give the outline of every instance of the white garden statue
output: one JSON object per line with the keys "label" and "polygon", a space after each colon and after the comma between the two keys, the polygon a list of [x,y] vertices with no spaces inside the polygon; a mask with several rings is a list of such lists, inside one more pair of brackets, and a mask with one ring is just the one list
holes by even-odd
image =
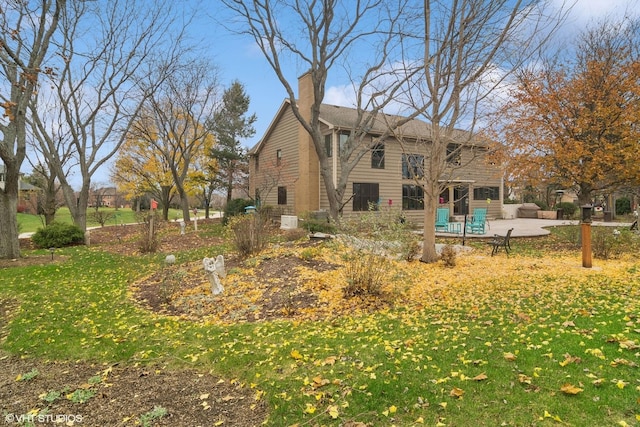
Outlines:
{"label": "white garden statue", "polygon": [[226,278],[226,273],[224,265],[224,259],[222,255],[219,255],[215,258],[203,258],[203,266],[211,284],[212,295],[217,295],[223,292],[224,288],[220,282],[220,278]]}

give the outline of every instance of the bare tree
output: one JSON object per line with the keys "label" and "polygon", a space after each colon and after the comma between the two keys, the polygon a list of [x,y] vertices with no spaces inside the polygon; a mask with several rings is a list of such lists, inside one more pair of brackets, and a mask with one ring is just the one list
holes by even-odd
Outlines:
{"label": "bare tree", "polygon": [[[36,1],[3,2],[0,12],[0,67],[2,71],[2,80],[0,84],[0,104],[4,109],[4,116],[0,124],[2,135],[0,142],[0,157],[5,167],[5,186],[0,191],[0,258],[18,258],[20,255],[17,220],[17,206],[20,169],[26,154],[26,120],[28,105],[31,101],[38,84],[51,39],[58,25],[61,11],[65,6],[66,0],[42,0]],[[44,72],[50,71],[46,67]]]}
{"label": "bare tree", "polygon": [[[112,0],[92,2],[70,2],[62,15],[57,57],[58,61],[50,82],[57,99],[55,104],[32,104],[33,121],[43,139],[42,149],[48,156],[62,187],[66,202],[77,226],[86,229],[86,213],[92,177],[118,150],[124,141],[126,133],[146,100],[171,69],[181,52],[179,46],[184,27],[177,25],[179,14],[176,5],[171,0]],[[52,126],[44,112],[56,108],[63,111],[62,122],[57,124],[69,132],[70,138],[64,141],[74,154],[81,181],[80,192],[75,192],[62,166],[61,155],[53,136],[46,131]]]}
{"label": "bare tree", "polygon": [[208,62],[191,62],[180,67],[172,73],[149,99],[144,111],[144,120],[137,121],[131,131],[131,135],[139,140],[145,141],[156,149],[161,154],[169,168],[180,200],[184,220],[189,221],[190,213],[186,182],[195,157],[209,139],[213,139],[213,132],[205,124],[211,120],[217,106],[218,83],[215,70]]}
{"label": "bare tree", "polygon": [[[252,36],[286,91],[293,114],[309,135],[319,161],[321,174],[328,197],[331,217],[337,220],[346,194],[349,175],[363,156],[390,134],[393,128],[402,126],[420,113],[415,111],[391,124],[390,129],[376,138],[371,139],[368,131],[386,106],[390,104],[401,90],[405,90],[409,78],[420,69],[415,68],[398,70],[394,65],[401,54],[400,44],[406,1],[390,2],[383,0],[366,0],[355,2],[343,0],[288,0],[273,2],[266,0],[221,0],[242,22],[243,28],[237,31]],[[334,183],[331,166],[320,129],[320,106],[323,101],[329,73],[340,66],[350,69],[351,54],[355,51],[372,54],[359,77],[352,78],[357,114],[347,141],[342,145],[338,156],[340,173],[338,180]],[[312,98],[309,102],[298,104],[293,84],[286,73],[286,63],[291,57],[310,74]]]}
{"label": "bare tree", "polygon": [[[473,159],[483,152],[482,143],[476,133],[477,123],[483,116],[483,110],[489,97],[510,76],[537,53],[560,23],[567,10],[551,8],[545,1],[533,0],[454,0],[450,2],[424,0],[420,12],[415,13],[423,20],[422,25],[415,24],[422,32],[415,34],[416,45],[423,54],[423,73],[406,97],[420,113],[419,117],[430,125],[430,134],[422,141],[410,141],[413,146],[411,152],[422,151],[424,158],[422,173],[414,178],[424,191],[424,241],[422,261],[432,262],[438,259],[435,247],[435,213],[441,191],[448,185],[458,169],[464,165],[463,152],[471,152],[467,159]],[[549,16],[547,11],[554,11],[555,15]],[[399,140],[403,141],[402,135],[397,135]]]}

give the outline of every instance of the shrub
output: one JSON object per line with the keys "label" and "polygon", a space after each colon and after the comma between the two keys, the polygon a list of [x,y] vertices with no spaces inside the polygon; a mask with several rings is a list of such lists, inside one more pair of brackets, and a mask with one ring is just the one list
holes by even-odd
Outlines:
{"label": "shrub", "polygon": [[617,258],[629,250],[629,248],[637,247],[637,238],[630,230],[626,230],[611,229],[611,227],[592,227],[592,250],[595,258],[606,259]]}
{"label": "shrub", "polygon": [[159,246],[159,242],[157,238],[157,231],[160,221],[160,217],[158,213],[154,211],[149,213],[140,220],[144,221],[143,226],[143,233],[140,239],[139,246],[141,253],[155,253]]}
{"label": "shrub", "polygon": [[378,211],[371,210],[365,213],[353,216],[342,221],[340,231],[346,235],[361,238],[359,245],[366,245],[369,252],[394,256],[398,259],[411,261],[419,251],[419,237],[411,231],[411,226],[408,222],[404,221],[397,210],[389,209]]}
{"label": "shrub", "polygon": [[112,219],[115,218],[115,214],[111,212],[105,211],[95,210],[89,213],[89,217],[96,222],[102,226],[100,227],[104,227],[107,222]]}
{"label": "shrub", "polygon": [[54,247],[58,248],[70,245],[81,244],[84,242],[84,232],[77,226],[73,224],[59,223],[54,222],[35,232],[31,239],[37,248],[49,248]]}
{"label": "shrub", "polygon": [[446,267],[451,268],[455,267],[456,263],[456,259],[457,253],[455,248],[451,245],[446,245],[442,248],[440,258],[443,262]]}
{"label": "shrub", "polygon": [[578,209],[578,207],[575,203],[569,202],[561,202],[556,205],[557,209],[562,209],[565,217],[569,218],[573,217]]}
{"label": "shrub", "polygon": [[621,197],[623,198],[616,199],[615,206],[615,213],[618,215],[623,215],[628,214],[632,212],[631,203],[630,199],[625,197]]}
{"label": "shrub", "polygon": [[388,259],[363,250],[357,250],[351,251],[345,257],[346,264],[344,270],[345,284],[343,288],[343,295],[347,298],[357,296],[366,295],[379,296],[386,280],[388,269]]}
{"label": "shrub", "polygon": [[243,199],[239,198],[240,199],[233,199],[227,203],[225,207],[223,219],[223,224],[226,225],[230,219],[234,216],[245,213],[245,208],[252,205],[251,201],[247,199]]}
{"label": "shrub", "polygon": [[247,214],[230,218],[227,225],[231,231],[234,245],[241,257],[245,258],[253,254],[260,252],[267,245],[270,228],[269,223],[261,215],[255,214]]}
{"label": "shrub", "polygon": [[549,208],[549,207],[546,201],[542,200],[535,200],[534,203],[538,206],[539,206],[541,210],[548,210]]}

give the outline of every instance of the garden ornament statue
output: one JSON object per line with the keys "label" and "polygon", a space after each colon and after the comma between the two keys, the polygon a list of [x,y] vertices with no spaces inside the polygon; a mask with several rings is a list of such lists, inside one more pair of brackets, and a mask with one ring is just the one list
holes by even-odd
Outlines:
{"label": "garden ornament statue", "polygon": [[226,273],[224,265],[224,259],[222,255],[219,255],[215,258],[203,258],[203,266],[206,273],[211,284],[212,295],[217,295],[223,292],[224,288],[220,282],[220,278],[226,278]]}

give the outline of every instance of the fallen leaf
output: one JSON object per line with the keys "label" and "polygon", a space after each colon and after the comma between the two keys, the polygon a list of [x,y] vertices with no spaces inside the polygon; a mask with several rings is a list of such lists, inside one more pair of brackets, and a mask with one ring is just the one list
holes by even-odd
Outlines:
{"label": "fallen leaf", "polygon": [[472,378],[472,380],[477,381],[482,381],[488,379],[487,375],[484,373],[482,373]]}
{"label": "fallen leaf", "polygon": [[462,389],[455,387],[450,391],[450,396],[456,398],[462,398],[465,392]]}
{"label": "fallen leaf", "polygon": [[563,385],[560,389],[563,393],[570,395],[575,395],[583,391],[583,389],[577,387],[571,384],[568,383]]}
{"label": "fallen leaf", "polygon": [[515,361],[517,358],[518,357],[514,354],[510,352],[506,352],[508,353],[504,353],[504,356],[505,360],[510,361]]}

